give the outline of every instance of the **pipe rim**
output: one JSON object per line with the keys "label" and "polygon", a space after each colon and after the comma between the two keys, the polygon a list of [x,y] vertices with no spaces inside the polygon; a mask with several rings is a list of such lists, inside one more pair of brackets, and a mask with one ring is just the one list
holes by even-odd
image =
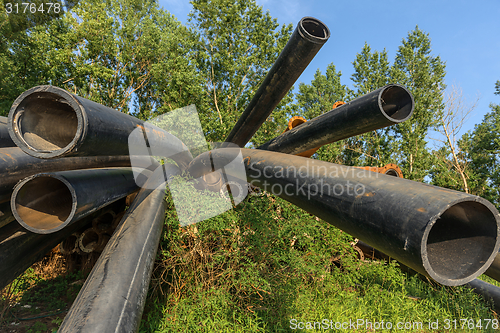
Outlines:
{"label": "pipe rim", "polygon": [[[378,95],[378,104],[381,111],[384,116],[389,120],[394,123],[401,123],[407,120],[412,116],[415,106],[414,98],[410,91],[402,85],[398,84],[389,84],[381,88],[381,89]],[[403,100],[404,107],[397,108],[397,101]],[[392,98],[393,93],[394,94],[398,95],[394,98]],[[392,108],[396,105],[396,109]]]}
{"label": "pipe rim", "polygon": [[[14,102],[10,110],[8,118],[8,127],[9,135],[16,145],[29,155],[40,158],[52,158],[66,155],[80,145],[86,134],[87,123],[87,118],[83,108],[75,97],[64,89],[58,87],[47,85],[42,85],[30,89],[22,93]],[[26,108],[31,106],[34,99],[44,99],[48,101],[52,101],[66,107],[69,106],[75,114],[76,120],[76,128],[72,134],[71,140],[66,139],[67,144],[59,149],[43,149],[34,145],[29,143],[25,138],[21,123],[23,119],[31,119],[28,117],[36,117],[35,112],[30,112],[27,117]],[[55,101],[48,96],[54,95],[60,99]],[[38,134],[35,130],[34,135]]]}
{"label": "pipe rim", "polygon": [[[473,280],[485,272],[489,267],[495,258],[500,248],[500,216],[494,206],[488,201],[480,197],[475,196],[463,198],[452,202],[440,212],[431,219],[425,228],[421,243],[421,256],[424,268],[428,275],[438,283],[449,286],[457,286],[465,284]],[[452,213],[459,214],[462,210],[465,212],[464,216],[468,216],[469,222],[473,222],[476,234],[472,233],[467,230],[463,231],[461,237],[457,243],[462,246],[455,246],[452,250],[461,249],[464,255],[460,256],[449,255],[452,259],[446,264],[447,268],[440,266],[433,257],[433,252],[439,251],[439,249],[434,249],[428,242],[437,236],[446,235],[450,236],[452,232],[440,233],[440,228],[453,226],[453,230],[458,230],[457,225],[461,223],[464,230],[465,224],[451,217]],[[482,255],[482,260],[470,263],[466,266],[460,259],[467,257],[467,253],[472,257],[475,253],[470,253],[477,249],[464,243],[468,240],[474,243],[475,247],[479,244],[483,246],[480,250],[489,255]],[[487,237],[492,238],[492,231],[496,231],[493,244],[491,239],[479,240],[469,240],[473,238]],[[451,239],[435,242],[435,244],[456,241],[453,235]],[[464,273],[452,272],[455,267],[459,271],[468,270]],[[446,244],[442,247],[447,247],[449,252],[451,246]],[[484,215],[484,219],[480,219],[480,215]],[[439,223],[441,224],[439,228],[435,228]],[[449,275],[443,274],[444,270]],[[483,230],[479,230],[479,225]]]}
{"label": "pipe rim", "polygon": [[[59,175],[47,173],[41,173],[26,178],[18,183],[14,188],[11,199],[11,209],[14,216],[18,223],[26,229],[34,233],[41,234],[50,234],[58,231],[70,224],[75,216],[77,207],[77,202],[76,191],[68,181],[63,177]],[[36,214],[34,218],[30,219],[29,223],[25,221],[26,217],[26,213],[18,211],[19,206],[25,208],[30,206],[21,205],[18,201],[21,192],[27,190],[24,186],[31,182],[41,178],[45,178],[50,182],[56,181],[60,182],[59,186],[65,191],[69,192],[71,199],[70,207],[65,206],[67,212],[69,207],[69,213],[65,214],[65,220],[59,223],[55,221],[56,217],[50,217],[50,221],[49,224],[55,225],[55,227],[49,228],[42,228],[33,226],[38,220],[43,213]],[[41,207],[37,206],[34,210]]]}
{"label": "pipe rim", "polygon": [[297,26],[298,31],[303,38],[310,42],[318,44],[323,44],[329,39],[330,35],[330,31],[326,25],[321,21],[317,19],[312,17],[307,16],[302,18],[299,22]]}

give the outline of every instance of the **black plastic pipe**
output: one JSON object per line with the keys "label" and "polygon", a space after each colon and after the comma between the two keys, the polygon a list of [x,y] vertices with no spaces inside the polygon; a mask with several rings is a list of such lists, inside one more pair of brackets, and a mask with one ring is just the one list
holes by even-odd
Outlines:
{"label": "black plastic pipe", "polygon": [[[88,333],[101,332],[137,332],[142,314],[154,262],[164,222],[164,212],[165,179],[162,172],[155,172],[148,181],[146,187],[141,189],[132,205],[126,213],[98,260],[65,318],[59,329],[58,333],[71,332]],[[167,165],[162,166],[169,177],[181,173],[174,165]]]}
{"label": "black plastic pipe", "polygon": [[464,193],[364,170],[287,154],[259,150],[239,149],[221,149],[198,155],[188,170],[195,170],[193,177],[199,177],[202,172],[210,172],[210,166],[214,164],[221,166],[233,161],[239,152],[243,154],[247,180],[251,184],[281,197],[330,223],[417,271],[444,285],[463,285],[484,272],[494,259],[500,246],[499,230],[500,226],[499,213],[491,203],[482,198]]}
{"label": "black plastic pipe", "polygon": [[496,311],[500,311],[500,288],[494,285],[479,279],[476,279],[464,285],[471,288],[472,288],[474,292],[480,295],[487,301],[493,301],[493,306]]}
{"label": "black plastic pipe", "polygon": [[[53,86],[37,86],[26,91],[14,101],[9,114],[9,133],[14,142],[28,154],[40,158],[50,158],[68,156],[91,156],[128,155],[131,151],[145,155],[150,155],[149,146],[162,147],[162,156],[171,158],[182,167],[187,165],[192,159],[191,154],[185,144],[169,133],[129,115],[81,97],[72,94],[60,88]],[[129,135],[136,129],[142,132],[137,135]]]}
{"label": "black plastic pipe", "polygon": [[6,117],[0,116],[0,148],[10,147],[14,147],[15,145],[11,138],[10,137],[8,130],[8,118]]}
{"label": "black plastic pipe", "polygon": [[353,100],[300,125],[261,145],[258,149],[280,152],[290,154],[297,154],[327,144],[406,121],[412,115],[414,108],[414,99],[410,92],[402,85],[390,84]]}
{"label": "black plastic pipe", "polygon": [[[0,149],[0,203],[9,201],[14,187],[20,180],[38,173],[82,169],[118,167],[130,167],[130,156],[106,156],[84,157],[78,157],[47,159],[40,159],[26,154],[19,148],[13,147],[11,148],[4,148]],[[154,162],[150,157],[142,156],[140,157],[134,157],[134,165],[147,167]]]}
{"label": "black plastic pipe", "polygon": [[0,228],[6,225],[15,220],[10,207],[10,202],[6,202],[1,204],[0,205]]}
{"label": "black plastic pipe", "polygon": [[226,142],[232,142],[241,147],[245,146],[275,108],[288,92],[298,78],[330,36],[330,32],[326,25],[317,19],[310,17],[304,17],[299,22],[290,39],[267,75],[247,107],[232,130],[226,138]]}
{"label": "black plastic pipe", "polygon": [[500,254],[497,254],[491,265],[489,267],[484,274],[490,277],[495,280],[500,282]]}
{"label": "black plastic pipe", "polygon": [[[500,311],[500,288],[496,286],[486,282],[479,279],[475,279],[471,281],[464,285],[472,289],[472,291],[481,296],[487,301],[493,301],[493,306],[496,311]],[[390,257],[365,243],[359,241],[356,245],[364,252],[365,256],[367,255],[372,258],[376,259],[389,260]],[[398,267],[403,271],[412,274],[419,274],[413,270],[405,265],[400,263]],[[424,279],[422,275],[418,275],[425,281],[429,281],[426,279]]]}
{"label": "black plastic pipe", "polygon": [[50,234],[36,234],[22,228],[16,223],[12,223],[0,229],[0,235],[4,234],[4,230],[10,236],[0,239],[0,290],[11,282],[34,263],[41,259],[52,249],[75,232],[83,228],[90,223],[92,219],[100,215],[103,211],[98,211],[80,220],[57,232]]}
{"label": "black plastic pipe", "polygon": [[[76,170],[37,174],[26,178],[17,184],[14,189],[11,200],[11,208],[15,218],[21,225],[31,232],[45,234],[59,231],[75,221],[116,201],[137,190],[132,168],[103,168],[99,169]],[[146,178],[152,172],[148,170],[144,170]]]}

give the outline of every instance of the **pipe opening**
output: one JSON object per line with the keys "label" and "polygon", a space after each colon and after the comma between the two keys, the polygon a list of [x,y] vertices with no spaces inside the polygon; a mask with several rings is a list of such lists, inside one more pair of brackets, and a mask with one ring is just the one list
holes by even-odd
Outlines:
{"label": "pipe opening", "polygon": [[84,252],[89,253],[93,251],[97,248],[99,241],[100,235],[92,229],[88,229],[84,231],[80,237],[79,243],[80,249]]}
{"label": "pipe opening", "polygon": [[15,197],[15,208],[18,215],[26,225],[34,229],[43,230],[48,230],[56,228],[65,222],[72,214],[73,205],[72,194],[66,185],[61,181],[52,177],[41,176],[32,179],[21,186]]}
{"label": "pipe opening", "polygon": [[410,93],[404,88],[400,86],[393,85],[387,87],[382,93],[380,98],[380,102],[383,110],[390,119],[391,117],[393,121],[400,122],[407,119],[412,113],[414,108],[414,102],[412,97]]}
{"label": "pipe opening", "polygon": [[53,93],[45,92],[37,92],[30,95],[21,102],[17,108],[18,114],[18,118],[14,126],[17,127],[17,135],[21,137],[31,148],[41,151],[55,151],[63,148],[69,145],[75,137],[78,126],[78,120],[75,112],[65,99]]}
{"label": "pipe opening", "polygon": [[305,33],[310,41],[318,43],[319,42],[324,43],[329,38],[330,34],[329,30],[325,24],[318,20],[314,18],[310,17],[304,17],[299,23],[299,29],[304,33]]}
{"label": "pipe opening", "polygon": [[390,176],[399,177],[399,175],[397,171],[393,169],[388,169],[385,173],[385,174]]}
{"label": "pipe opening", "polygon": [[483,267],[492,254],[495,248],[497,233],[497,222],[493,213],[483,204],[476,202],[462,202],[452,206],[442,214],[431,228],[426,243],[428,260],[432,269],[440,278],[448,280],[456,280],[470,277]]}
{"label": "pipe opening", "polygon": [[111,232],[115,215],[113,211],[109,211],[93,220],[93,227],[95,232],[102,233]]}
{"label": "pipe opening", "polygon": [[70,254],[74,253],[76,249],[76,245],[78,238],[77,234],[72,234],[65,239],[61,242],[59,248],[61,253],[64,254]]}

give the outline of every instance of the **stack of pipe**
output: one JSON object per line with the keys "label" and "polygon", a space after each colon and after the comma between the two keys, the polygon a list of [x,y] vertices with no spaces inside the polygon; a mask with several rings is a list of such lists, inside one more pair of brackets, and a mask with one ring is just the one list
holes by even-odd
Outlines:
{"label": "stack of pipe", "polygon": [[[7,271],[8,278],[0,279],[0,286],[22,272],[28,264],[66,238],[67,252],[82,247],[81,251],[103,251],[99,259],[61,326],[59,332],[102,332],[115,331],[132,332],[138,329],[164,219],[165,182],[174,175],[187,174],[195,178],[209,178],[220,171],[214,167],[225,168],[225,178],[238,178],[279,196],[351,234],[424,275],[444,285],[461,285],[470,282],[489,267],[500,247],[500,221],[498,212],[491,203],[479,197],[391,176],[400,176],[397,171],[380,174],[372,171],[294,156],[326,144],[403,122],[412,116],[414,101],[411,93],[401,85],[390,84],[337,107],[322,115],[293,128],[255,149],[220,148],[193,157],[184,143],[169,133],[130,116],[52,86],[39,86],[26,91],[13,103],[7,123],[10,140],[20,148],[0,148],[3,156],[0,168],[10,181],[0,181],[0,196],[11,197],[10,208],[0,203],[4,226],[0,230],[0,276]],[[317,19],[306,17],[300,21],[294,33],[226,140],[244,147],[285,95],[330,35],[328,28]],[[142,187],[112,234],[108,234],[109,218],[103,208],[137,190],[136,181]],[[152,149],[177,163],[159,166],[149,156]],[[140,159],[136,154],[145,154],[144,167],[139,170],[128,168],[133,158],[135,167]],[[35,250],[28,261],[13,250],[17,248]],[[209,186],[220,187],[225,185],[214,176]],[[238,167],[245,169],[246,175],[231,172]],[[9,223],[13,216],[22,225]],[[82,230],[84,224],[92,224],[92,229]],[[239,166],[236,156],[244,156]],[[12,145],[2,135],[5,145]],[[81,170],[86,162],[88,170]]]}

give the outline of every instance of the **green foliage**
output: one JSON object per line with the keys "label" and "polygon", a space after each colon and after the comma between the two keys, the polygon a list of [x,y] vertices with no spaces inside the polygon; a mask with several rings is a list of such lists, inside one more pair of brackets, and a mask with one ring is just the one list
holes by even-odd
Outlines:
{"label": "green foliage", "polygon": [[[254,0],[194,0],[190,2],[193,6],[189,21],[192,27],[199,35],[199,40],[195,47],[197,66],[198,70],[203,76],[204,97],[208,104],[199,110],[201,115],[203,128],[210,141],[223,141],[234,125],[290,37],[292,29],[291,25],[279,27],[277,20],[272,18],[269,13],[263,13],[262,7],[258,6]],[[285,114],[290,112],[284,106],[291,101],[290,94],[276,109],[253,139],[253,143],[257,145],[268,140],[284,129],[285,124]]]}
{"label": "green foliage", "polygon": [[[355,88],[354,97],[359,97],[384,86],[387,84],[392,83],[390,77],[390,66],[385,48],[382,52],[375,51],[371,52],[371,48],[366,42],[361,52],[357,55],[353,65],[355,71],[351,78]],[[391,144],[394,139],[391,128],[386,128],[377,130],[350,139],[355,150],[356,163],[350,165],[380,166],[394,162],[395,145]],[[350,153],[351,157],[354,154]]]}
{"label": "green foliage", "polygon": [[496,205],[500,209],[500,202],[499,198],[500,192],[500,162],[499,158],[500,146],[500,105],[491,105],[491,112],[487,113],[481,123],[475,126],[474,130],[463,135],[459,142],[459,146],[466,152],[466,160],[470,163],[468,183],[472,193],[485,198]]}
{"label": "green foliage", "polygon": [[440,114],[444,107],[442,94],[445,88],[444,78],[445,74],[445,64],[440,57],[431,54],[432,50],[429,36],[417,27],[410,32],[399,48],[393,65],[391,69],[391,80],[407,87],[413,95],[415,102],[415,109],[411,119],[394,126],[394,134],[396,141],[397,162],[406,178],[421,181],[428,175],[431,168],[431,156],[426,146],[427,142],[425,138],[430,128],[436,125],[436,115]]}
{"label": "green foliage", "polygon": [[183,106],[198,102],[201,94],[200,80],[197,75],[189,54],[194,42],[189,31],[168,13],[158,8],[158,2],[150,0],[112,0],[104,2],[84,0],[60,18],[16,34],[12,41],[2,36],[0,54],[0,76],[5,84],[0,84],[0,108],[5,115],[14,99],[23,91],[37,85],[46,84],[56,85],[84,97],[124,112],[130,112],[143,119]]}
{"label": "green foliage", "polygon": [[353,64],[355,71],[351,78],[354,84],[354,86],[357,90],[355,94],[356,97],[366,94],[390,83],[390,65],[388,60],[387,53],[385,49],[381,52],[376,51],[372,52],[370,46],[366,42],[361,52],[357,54]]}
{"label": "green foliage", "polygon": [[[337,72],[334,64],[330,63],[327,68],[324,76],[318,68],[310,85],[301,83],[299,86],[299,93],[296,95],[297,103],[300,109],[300,115],[309,120],[331,110],[334,103],[338,101],[347,101],[352,94],[349,88],[345,85],[341,84],[341,72]],[[353,158],[353,154],[359,154],[352,150],[348,150],[356,139],[352,140],[348,139],[322,147],[316,154],[317,158],[327,161],[351,165],[357,161]]]}

